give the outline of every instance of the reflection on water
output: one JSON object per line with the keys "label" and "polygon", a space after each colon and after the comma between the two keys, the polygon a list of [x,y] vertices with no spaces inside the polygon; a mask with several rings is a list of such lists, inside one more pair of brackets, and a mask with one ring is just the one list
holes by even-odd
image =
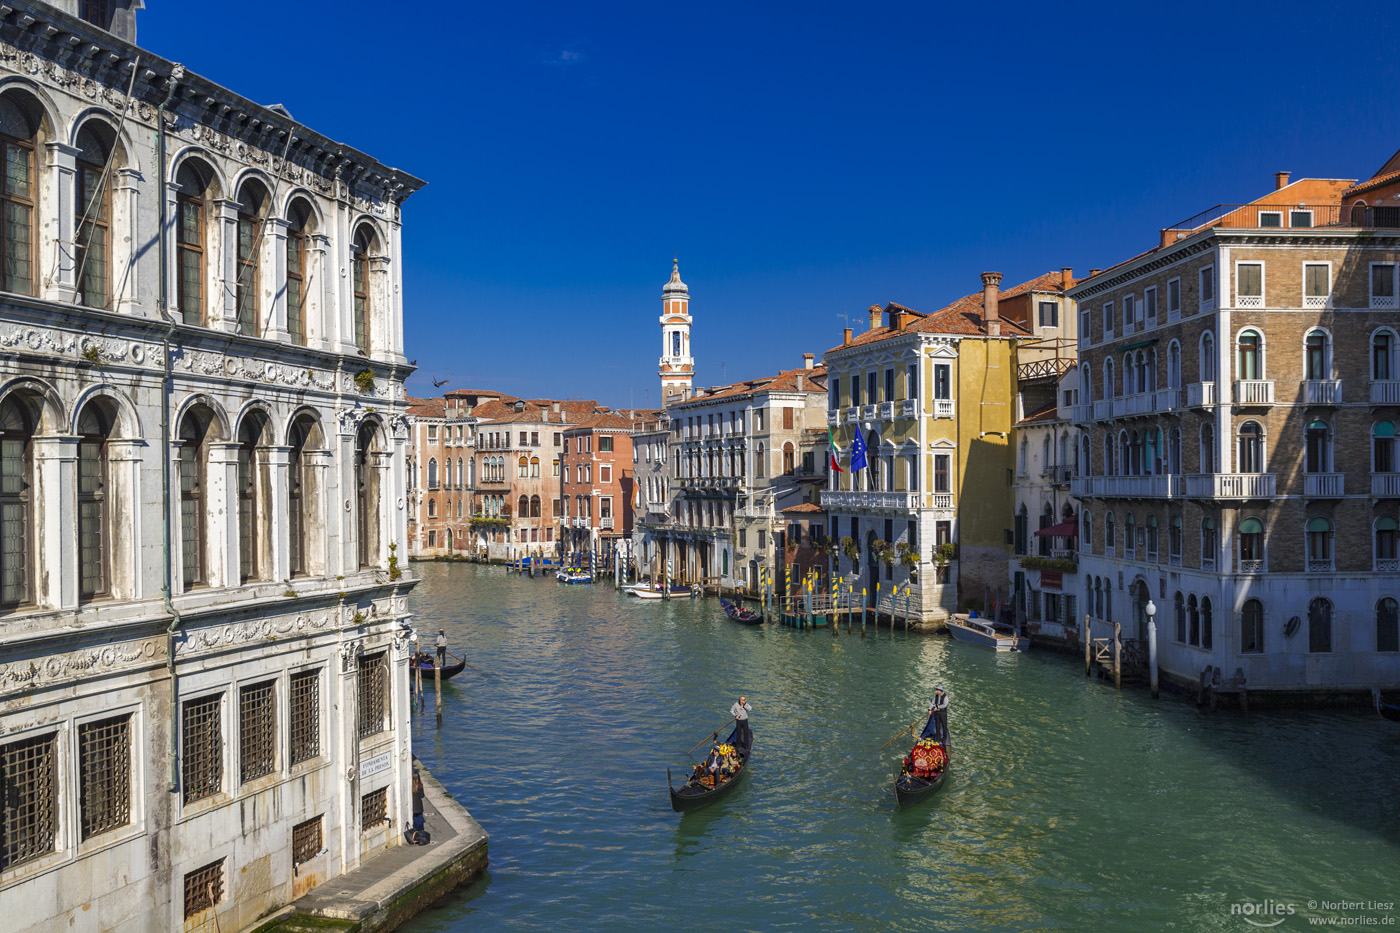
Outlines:
{"label": "reflection on water", "polygon": [[[468,565],[420,564],[412,605],[421,632],[446,628],[453,648],[491,677],[465,672],[448,685],[443,728],[435,729],[431,704],[414,722],[416,752],[490,832],[490,875],[410,924],[412,931],[520,929],[614,930],[903,929],[917,930],[1246,929],[1229,905],[1268,899],[1300,905],[1293,925],[1303,927],[1306,900],[1392,900],[1400,854],[1400,729],[1364,712],[1201,713],[1185,703],[1112,690],[1085,678],[1075,660],[1041,654],[999,655],[936,636],[744,627],[725,620],[714,601],[642,602],[604,587],[573,587]],[[692,760],[686,750],[722,723],[740,692],[754,705],[755,757],[743,785],[711,807],[681,815],[670,810],[664,769],[680,776]],[[891,781],[908,743],[878,746],[917,716],[940,683],[951,694],[952,772],[941,792],[907,811],[895,809]]]}

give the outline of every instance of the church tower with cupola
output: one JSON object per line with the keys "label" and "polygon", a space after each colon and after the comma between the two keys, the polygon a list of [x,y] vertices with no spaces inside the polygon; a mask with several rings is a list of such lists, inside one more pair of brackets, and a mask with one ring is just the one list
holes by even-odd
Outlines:
{"label": "church tower with cupola", "polygon": [[689,341],[692,320],[688,310],[689,299],[688,288],[680,279],[677,258],[673,263],[673,271],[670,279],[663,289],[663,312],[660,318],[663,334],[663,352],[659,362],[663,408],[690,396],[694,370]]}

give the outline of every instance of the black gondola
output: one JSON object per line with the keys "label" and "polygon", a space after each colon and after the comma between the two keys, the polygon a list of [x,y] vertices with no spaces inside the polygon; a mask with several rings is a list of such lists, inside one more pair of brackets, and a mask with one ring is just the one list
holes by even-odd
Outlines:
{"label": "black gondola", "polygon": [[1372,688],[1374,702],[1378,713],[1384,718],[1390,721],[1396,722],[1400,722],[1400,705],[1383,702],[1378,688]]}
{"label": "black gondola", "polygon": [[[434,679],[434,671],[436,666],[435,659],[429,655],[423,655],[416,661],[410,661],[409,671],[411,677],[418,671],[422,671],[422,675],[426,682]],[[466,666],[466,660],[462,659],[453,664],[448,664],[443,667],[441,673],[441,679],[445,681],[462,672]]]}
{"label": "black gondola", "polygon": [[742,608],[740,605],[721,598],[720,604],[727,617],[734,621],[747,625],[760,625],[764,622],[761,613],[756,612]]}
{"label": "black gondola", "polygon": [[673,810],[679,812],[699,808],[729,793],[746,772],[752,749],[752,730],[748,747],[736,743],[737,729],[722,743],[735,745],[739,764],[717,785],[713,786],[707,783],[708,775],[704,774],[703,765],[697,765],[688,779],[679,790],[673,786],[671,771],[667,769],[668,789]]}
{"label": "black gondola", "polygon": [[895,789],[898,805],[902,807],[910,805],[934,794],[942,787],[952,762],[945,735],[941,742],[936,736],[934,719],[931,715],[925,728],[914,746],[902,762],[901,769],[895,780]]}

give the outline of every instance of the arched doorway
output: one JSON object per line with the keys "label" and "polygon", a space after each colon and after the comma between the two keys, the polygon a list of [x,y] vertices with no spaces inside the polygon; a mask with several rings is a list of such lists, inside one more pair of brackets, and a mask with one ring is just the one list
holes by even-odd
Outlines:
{"label": "arched doorway", "polygon": [[1144,581],[1138,579],[1133,588],[1133,615],[1135,623],[1136,638],[1145,643],[1147,638],[1147,627],[1148,617],[1146,611],[1146,606],[1151,600],[1148,588]]}

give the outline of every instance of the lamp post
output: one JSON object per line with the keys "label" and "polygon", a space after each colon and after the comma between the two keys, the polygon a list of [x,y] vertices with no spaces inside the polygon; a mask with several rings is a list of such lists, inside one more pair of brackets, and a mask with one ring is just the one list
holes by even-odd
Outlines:
{"label": "lamp post", "polygon": [[1158,682],[1157,643],[1155,616],[1157,609],[1150,596],[1144,610],[1147,616],[1147,630],[1149,678],[1152,697],[1157,698],[1159,693]]}

